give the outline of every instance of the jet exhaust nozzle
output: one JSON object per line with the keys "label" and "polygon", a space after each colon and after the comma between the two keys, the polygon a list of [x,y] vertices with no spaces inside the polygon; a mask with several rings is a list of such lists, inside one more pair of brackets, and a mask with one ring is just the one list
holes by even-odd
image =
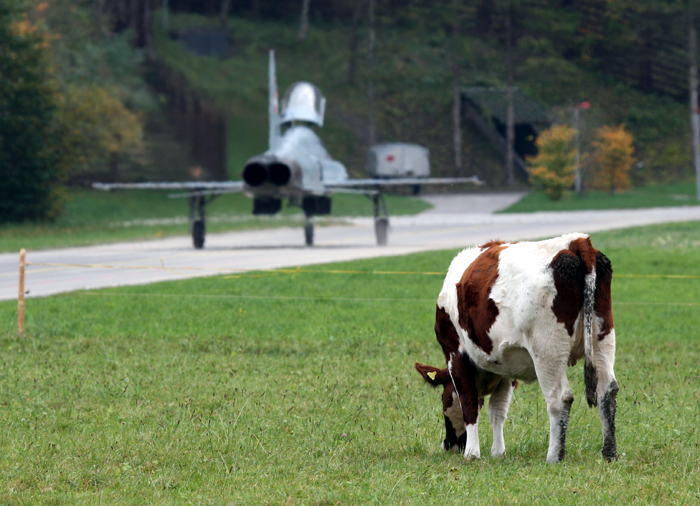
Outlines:
{"label": "jet exhaust nozzle", "polygon": [[278,160],[264,160],[256,159],[248,162],[244,168],[242,175],[243,180],[251,187],[258,187],[269,181],[271,183],[276,186],[284,186],[288,184],[292,177],[292,171],[288,164]]}
{"label": "jet exhaust nozzle", "polygon": [[287,185],[291,178],[291,171],[289,167],[285,164],[280,162],[272,162],[268,167],[268,172],[269,180],[274,184],[278,186],[282,186]]}
{"label": "jet exhaust nozzle", "polygon": [[267,179],[267,171],[265,165],[259,162],[253,162],[246,165],[243,172],[243,178],[246,183],[252,187],[256,187],[261,185],[265,183]]}

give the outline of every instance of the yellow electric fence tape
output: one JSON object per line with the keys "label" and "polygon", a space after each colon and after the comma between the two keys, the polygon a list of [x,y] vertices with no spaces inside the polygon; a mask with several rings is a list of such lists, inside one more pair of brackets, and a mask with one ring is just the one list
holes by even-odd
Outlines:
{"label": "yellow electric fence tape", "polygon": [[[164,294],[125,292],[107,292],[101,291],[92,291],[72,292],[66,295],[73,296],[82,296],[95,297],[112,296],[117,297],[174,298],[227,299],[242,299],[296,301],[343,302],[424,302],[436,303],[436,298],[427,299],[417,298],[380,298],[305,296],[248,295],[236,295],[226,294],[222,295],[200,294]],[[635,302],[613,301],[614,305],[664,306],[687,306],[691,307],[700,306],[700,303],[672,302]]]}
{"label": "yellow electric fence tape", "polygon": [[229,294],[221,295],[199,294],[160,294],[115,292],[93,291],[85,291],[83,292],[72,292],[67,295],[74,296],[114,296],[119,297],[123,296],[138,297],[188,298],[217,299],[252,299],[263,300],[316,301],[320,302],[331,301],[358,302],[374,302],[378,301],[395,302],[430,302],[435,303],[435,299],[405,298],[378,298],[344,297],[306,296],[287,296],[265,295],[233,295]]}
{"label": "yellow electric fence tape", "polygon": [[[176,271],[236,272],[240,274],[225,276],[224,279],[240,278],[244,275],[256,272],[263,272],[272,274],[304,274],[308,273],[329,274],[414,275],[444,276],[445,272],[385,271],[326,270],[320,269],[247,269],[225,268],[173,267],[166,268],[162,259],[160,266],[146,266],[87,264],[40,263],[21,262],[20,273],[20,286],[23,285],[24,275],[23,266],[37,266],[67,268],[140,269],[156,269],[181,274]],[[99,291],[101,292],[77,292],[73,295],[103,296],[156,297],[179,297],[251,299],[304,300],[327,301],[362,302],[375,302],[379,301],[394,302],[434,302],[435,299],[387,298],[318,297],[312,296],[270,296],[240,295],[164,294],[120,293]],[[615,278],[647,278],[698,279],[700,275],[648,274],[615,274]],[[700,306],[700,303],[648,302],[614,302],[615,305],[666,306]],[[24,302],[21,294],[19,313],[23,313]],[[18,322],[20,334],[23,329],[23,317]]]}
{"label": "yellow electric fence tape", "polygon": [[[26,266],[35,266],[87,268],[122,269],[145,269],[164,270],[173,272],[178,271],[198,271],[246,273],[261,272],[287,274],[314,273],[329,274],[361,274],[384,275],[413,275],[444,276],[447,272],[415,271],[368,271],[346,270],[305,269],[297,268],[259,269],[224,268],[209,268],[178,266],[166,267],[162,264],[158,266],[109,265],[101,264],[75,264],[53,263],[34,263],[26,262]],[[612,278],[663,278],[686,279],[700,279],[700,275],[660,274],[614,274]],[[225,279],[241,277],[239,275],[225,276]]]}

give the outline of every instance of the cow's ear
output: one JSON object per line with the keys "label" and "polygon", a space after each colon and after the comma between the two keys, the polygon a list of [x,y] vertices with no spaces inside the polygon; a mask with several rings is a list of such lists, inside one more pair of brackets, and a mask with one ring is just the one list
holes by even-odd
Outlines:
{"label": "cow's ear", "polygon": [[446,384],[446,376],[449,377],[449,374],[446,369],[439,369],[428,365],[424,365],[416,362],[415,365],[416,370],[421,374],[425,381],[433,386],[444,385]]}

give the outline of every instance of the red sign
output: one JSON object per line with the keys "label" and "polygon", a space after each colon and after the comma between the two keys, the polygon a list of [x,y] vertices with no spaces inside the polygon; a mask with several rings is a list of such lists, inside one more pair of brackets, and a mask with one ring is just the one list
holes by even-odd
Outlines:
{"label": "red sign", "polygon": [[589,101],[584,101],[574,107],[577,109],[582,110],[590,109],[591,105]]}
{"label": "red sign", "polygon": [[389,162],[393,162],[395,159],[394,155],[388,155],[386,158],[387,161]]}

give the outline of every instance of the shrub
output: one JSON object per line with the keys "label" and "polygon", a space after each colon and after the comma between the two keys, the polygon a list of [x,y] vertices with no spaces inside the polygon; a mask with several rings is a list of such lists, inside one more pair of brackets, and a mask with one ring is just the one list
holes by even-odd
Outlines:
{"label": "shrub", "polygon": [[630,188],[630,169],[635,161],[632,135],[625,128],[623,124],[616,127],[603,126],[596,131],[597,140],[593,142],[594,151],[591,158],[593,170],[592,189],[608,190],[612,196],[618,190],[625,190]]}
{"label": "shrub", "polygon": [[572,186],[575,180],[575,151],[573,143],[575,133],[574,129],[564,125],[557,125],[543,132],[538,138],[536,142],[539,153],[536,157],[527,157],[531,166],[530,179],[536,189],[542,190],[553,200],[559,200]]}
{"label": "shrub", "polygon": [[95,84],[88,84],[83,86],[67,86],[59,102],[59,109],[61,113],[61,120],[67,125],[62,141],[72,161],[68,174],[69,179],[88,171],[99,161],[112,165],[112,180],[117,180],[116,163],[121,155],[133,146],[138,146],[142,140],[142,121],[138,114],[126,108],[118,95],[118,90],[110,90]]}

